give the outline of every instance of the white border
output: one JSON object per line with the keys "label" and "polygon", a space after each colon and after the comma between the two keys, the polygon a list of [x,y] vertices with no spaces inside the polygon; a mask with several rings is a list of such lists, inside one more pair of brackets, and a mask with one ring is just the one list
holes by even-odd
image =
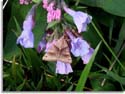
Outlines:
{"label": "white border", "polygon": [[3,84],[2,77],[3,79],[2,72],[3,74],[2,69],[3,71],[2,67],[3,63],[2,53],[3,55],[3,49],[2,51],[3,45],[3,36],[2,38],[3,34],[3,29],[2,25],[3,21],[2,20],[3,16],[2,13],[3,15],[2,10],[2,4],[3,4],[2,0],[0,0],[0,83],[1,81],[0,86],[0,91],[2,91]]}

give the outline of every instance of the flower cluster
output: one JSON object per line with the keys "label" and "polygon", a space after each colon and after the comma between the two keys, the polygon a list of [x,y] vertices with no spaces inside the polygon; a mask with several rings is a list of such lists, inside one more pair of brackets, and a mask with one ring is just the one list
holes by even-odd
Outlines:
{"label": "flower cluster", "polygon": [[61,10],[56,6],[54,1],[53,1],[49,3],[48,0],[43,0],[43,8],[47,10],[48,14],[47,12],[47,22],[49,23],[55,20],[60,20],[61,18]]}
{"label": "flower cluster", "polygon": [[[89,61],[94,51],[94,50],[80,35],[81,32],[87,31],[87,25],[91,22],[92,18],[90,15],[81,11],[76,11],[69,8],[68,8],[63,0],[58,0],[61,2],[56,2],[56,0],[43,0],[42,3],[43,8],[48,12],[47,15],[47,21],[48,23],[52,22],[56,20],[59,20],[61,25],[63,26],[59,30],[58,23],[56,27],[52,28],[51,27],[52,31],[51,33],[45,32],[41,40],[38,45],[37,51],[40,53],[44,50],[45,51],[45,55],[43,56],[43,60],[47,61],[51,61],[56,62],[56,67],[55,72],[59,74],[68,74],[72,72],[73,72],[73,70],[71,66],[72,61],[71,54],[75,56],[73,57],[79,57],[83,60],[83,64],[87,64]],[[23,30],[21,34],[18,38],[17,41],[17,43],[26,48],[33,48],[34,46],[34,36],[32,32],[32,30],[35,24],[34,18],[35,10],[38,5],[38,4],[33,6],[27,15],[27,16],[24,22],[23,23]],[[63,17],[62,11],[66,12],[68,14],[72,17],[77,29],[76,30],[68,26],[72,26],[70,25],[66,25],[66,23],[68,23],[65,19],[61,20],[61,17]]]}

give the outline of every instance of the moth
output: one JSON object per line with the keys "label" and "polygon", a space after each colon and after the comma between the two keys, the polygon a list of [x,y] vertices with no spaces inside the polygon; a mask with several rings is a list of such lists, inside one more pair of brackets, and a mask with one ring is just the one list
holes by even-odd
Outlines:
{"label": "moth", "polygon": [[61,38],[54,43],[52,45],[48,50],[47,53],[46,52],[42,59],[46,61],[61,61],[65,63],[72,63],[72,61],[70,53],[69,48],[64,36],[61,37]]}

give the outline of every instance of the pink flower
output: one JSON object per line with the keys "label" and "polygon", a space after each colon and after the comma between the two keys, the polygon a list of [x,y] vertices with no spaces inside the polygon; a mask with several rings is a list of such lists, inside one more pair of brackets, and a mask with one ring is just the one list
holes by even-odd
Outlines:
{"label": "pink flower", "polygon": [[45,9],[48,11],[47,16],[47,22],[49,23],[55,20],[60,20],[61,18],[61,10],[58,8],[54,9],[55,5],[55,4],[56,3],[52,2],[48,5],[47,5]]}
{"label": "pink flower", "polygon": [[54,8],[55,3],[53,2],[49,4],[47,8],[47,11],[50,12],[54,10],[53,8]]}
{"label": "pink flower", "polygon": [[65,63],[60,61],[57,61],[56,66],[56,73],[61,74],[68,74],[72,72],[73,72],[71,65],[69,63]]}
{"label": "pink flower", "polygon": [[48,0],[43,0],[43,8],[46,9],[47,9],[48,5]]}
{"label": "pink flower", "polygon": [[57,8],[58,9],[54,10],[48,11],[47,18],[47,22],[49,23],[55,20],[60,20],[61,18],[61,10]]}
{"label": "pink flower", "polygon": [[32,3],[32,0],[20,0],[20,4],[22,4],[29,5],[27,4]]}
{"label": "pink flower", "polygon": [[56,11],[55,15],[56,13],[55,19],[60,20],[61,16],[61,10],[57,8],[55,11]]}

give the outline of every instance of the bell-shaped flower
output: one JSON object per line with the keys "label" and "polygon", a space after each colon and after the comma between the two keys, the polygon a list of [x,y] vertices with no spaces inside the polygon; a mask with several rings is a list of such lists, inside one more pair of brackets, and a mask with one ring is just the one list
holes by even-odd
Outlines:
{"label": "bell-shaped flower", "polygon": [[72,53],[75,57],[82,56],[88,53],[89,51],[90,46],[89,45],[86,41],[79,37],[77,38],[76,38],[72,41],[71,42],[71,48],[72,46],[71,51]]}
{"label": "bell-shaped flower", "polygon": [[71,65],[69,63],[65,63],[60,61],[57,61],[56,66],[56,73],[61,74],[68,74],[72,72],[73,72]]}
{"label": "bell-shaped flower", "polygon": [[18,38],[17,40],[17,44],[19,44],[24,47],[27,48],[33,48],[34,44],[34,36],[32,32],[32,30],[34,26],[35,22],[34,22],[33,18],[35,14],[35,9],[37,5],[36,4],[34,5],[33,6],[28,13],[24,22],[23,23],[23,30],[21,34]]}
{"label": "bell-shaped flower", "polygon": [[88,24],[91,22],[92,18],[91,16],[86,13],[79,11],[75,11],[69,8],[65,7],[64,8],[64,9],[66,12],[67,13],[73,17],[73,20],[77,28],[79,33],[84,32],[82,31],[86,31],[87,27],[87,23]]}
{"label": "bell-shaped flower", "polygon": [[89,61],[94,51],[94,49],[92,48],[90,48],[88,53],[87,54],[82,56],[81,58],[82,58],[84,64],[87,64]]}
{"label": "bell-shaped flower", "polygon": [[34,22],[32,16],[32,15],[28,16],[27,18],[23,23],[23,30],[32,31],[32,29],[34,26]]}
{"label": "bell-shaped flower", "polygon": [[24,47],[27,48],[33,48],[34,44],[33,46],[34,40],[34,36],[32,32],[30,31],[22,31],[21,35],[19,36],[17,40],[17,44],[19,44]]}
{"label": "bell-shaped flower", "polygon": [[89,49],[90,47],[88,43],[80,37],[78,37],[76,38],[67,28],[66,33],[69,37],[71,40],[71,51],[72,53],[75,57],[82,56],[88,53],[89,51]]}

